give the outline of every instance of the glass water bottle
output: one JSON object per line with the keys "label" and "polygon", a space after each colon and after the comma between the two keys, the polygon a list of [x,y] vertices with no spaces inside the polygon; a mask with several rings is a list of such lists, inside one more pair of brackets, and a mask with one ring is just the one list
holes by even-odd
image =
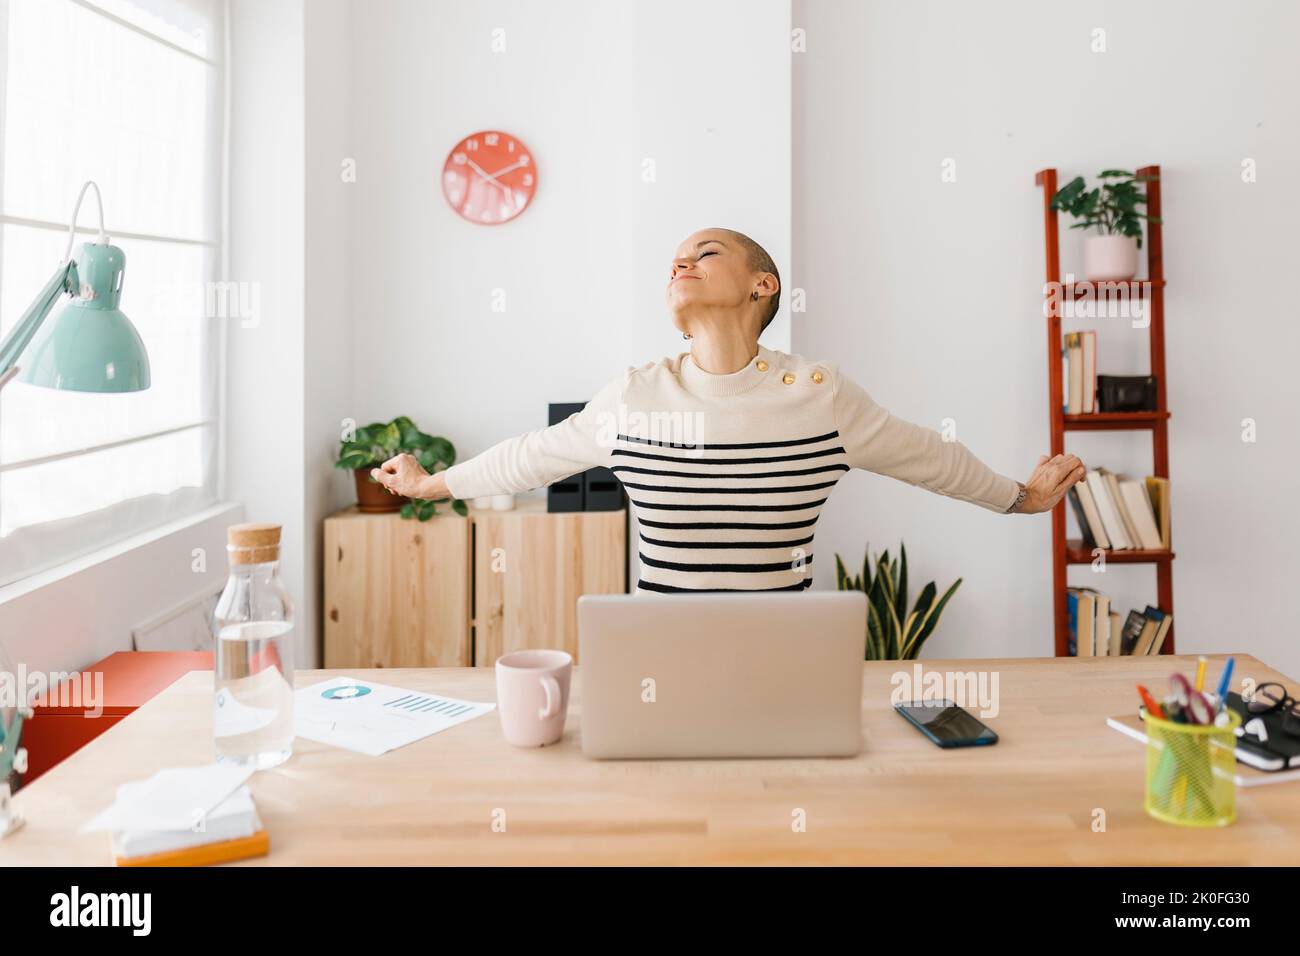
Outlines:
{"label": "glass water bottle", "polygon": [[294,644],[292,603],[279,575],[279,548],[281,529],[279,525],[250,523],[228,527],[229,578],[214,611],[215,675],[214,727],[216,760],[250,764],[261,770],[280,764],[291,755],[293,736],[293,680]]}

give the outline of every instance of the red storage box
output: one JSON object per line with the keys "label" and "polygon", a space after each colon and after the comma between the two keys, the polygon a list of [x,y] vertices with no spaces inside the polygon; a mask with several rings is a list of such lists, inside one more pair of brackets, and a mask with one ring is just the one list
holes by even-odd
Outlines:
{"label": "red storage box", "polygon": [[[102,733],[183,676],[193,670],[211,670],[214,665],[212,652],[149,652],[123,651],[115,653],[84,669],[61,686],[35,698],[32,705],[34,714],[23,726],[22,745],[28,750],[28,770],[22,779],[25,786]],[[102,696],[97,691],[98,684],[92,686],[89,699],[84,699],[80,689],[67,686],[72,681],[82,682],[85,674],[101,674],[102,678]],[[99,716],[92,716],[96,708],[101,710]]]}

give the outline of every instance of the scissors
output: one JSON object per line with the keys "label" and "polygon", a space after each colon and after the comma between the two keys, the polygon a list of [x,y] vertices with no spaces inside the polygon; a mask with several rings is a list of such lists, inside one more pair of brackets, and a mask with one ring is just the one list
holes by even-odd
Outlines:
{"label": "scissors", "polygon": [[1175,672],[1170,678],[1171,693],[1177,701],[1181,711],[1190,724],[1207,725],[1214,723],[1215,711],[1203,693],[1194,688],[1184,675]]}

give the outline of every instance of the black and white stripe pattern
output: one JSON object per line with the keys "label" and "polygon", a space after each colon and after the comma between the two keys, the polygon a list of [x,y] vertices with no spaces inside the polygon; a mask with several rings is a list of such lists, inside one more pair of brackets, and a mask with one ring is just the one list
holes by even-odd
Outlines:
{"label": "black and white stripe pattern", "polygon": [[777,441],[690,445],[672,445],[620,434],[612,454],[612,466],[636,510],[639,524],[641,575],[637,590],[658,592],[802,590],[811,585],[812,543],[819,511],[842,475],[851,469],[838,431]]}

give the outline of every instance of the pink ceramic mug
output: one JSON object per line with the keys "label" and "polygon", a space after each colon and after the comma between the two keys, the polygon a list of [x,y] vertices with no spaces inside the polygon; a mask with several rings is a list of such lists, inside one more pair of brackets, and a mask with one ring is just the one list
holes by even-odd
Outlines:
{"label": "pink ceramic mug", "polygon": [[556,650],[529,650],[502,655],[496,662],[497,705],[503,733],[508,742],[518,747],[538,747],[558,742],[562,737],[567,709],[573,660],[568,653]]}

